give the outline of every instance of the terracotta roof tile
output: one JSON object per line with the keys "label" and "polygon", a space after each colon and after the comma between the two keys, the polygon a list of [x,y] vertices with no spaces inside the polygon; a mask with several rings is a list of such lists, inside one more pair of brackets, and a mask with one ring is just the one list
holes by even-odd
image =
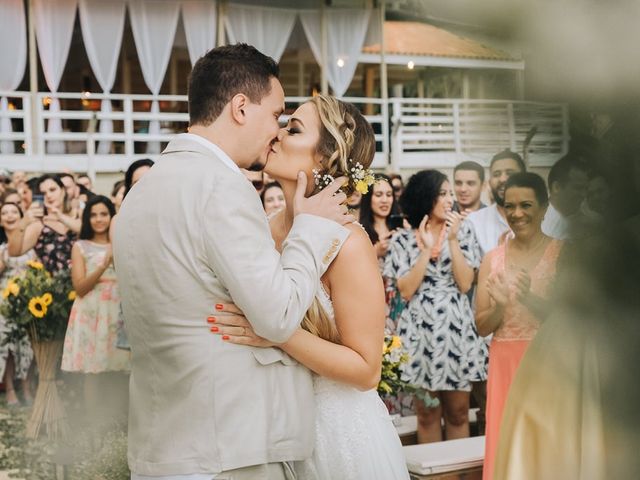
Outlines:
{"label": "terracotta roof tile", "polygon": [[[428,24],[416,22],[386,21],[384,29],[385,41],[385,54],[449,57],[497,60],[516,60],[507,53],[484,45],[471,39],[461,37],[446,30]],[[363,53],[380,53],[380,43],[363,47]]]}

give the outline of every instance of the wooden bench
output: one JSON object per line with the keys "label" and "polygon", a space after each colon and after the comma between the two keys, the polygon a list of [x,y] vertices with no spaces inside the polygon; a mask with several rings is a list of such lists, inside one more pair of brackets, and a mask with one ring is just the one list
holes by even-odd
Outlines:
{"label": "wooden bench", "polygon": [[424,444],[405,446],[403,448],[411,478],[415,480],[455,478],[463,474],[473,474],[475,478],[481,472],[484,458],[485,436]]}

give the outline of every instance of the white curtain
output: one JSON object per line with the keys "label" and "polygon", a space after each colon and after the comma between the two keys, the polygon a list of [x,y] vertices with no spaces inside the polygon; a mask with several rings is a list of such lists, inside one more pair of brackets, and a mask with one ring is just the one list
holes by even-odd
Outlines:
{"label": "white curtain", "polygon": [[[131,25],[139,60],[146,85],[155,97],[159,94],[169,61],[180,10],[180,2],[161,0],[129,0],[129,10]],[[160,134],[159,120],[152,120],[149,124],[149,134]],[[147,146],[147,153],[160,153],[160,142],[149,142]],[[159,113],[159,107],[157,100],[152,100],[151,113]]]}
{"label": "white curtain", "polygon": [[[5,0],[0,7],[0,65],[4,65],[0,70],[0,91],[12,91],[17,89],[24,75],[27,56],[27,43],[25,13],[23,0]],[[11,118],[2,116],[0,120],[0,133],[12,133]],[[0,141],[0,153],[9,154],[14,153],[14,146],[11,140]],[[8,112],[8,100],[3,96],[0,100],[0,111],[3,115]]]}
{"label": "white curtain", "polygon": [[[362,49],[364,40],[368,29],[371,10],[353,9],[327,9],[325,12],[327,20],[327,76],[328,81],[333,89],[335,95],[339,97],[344,95],[348,88],[354,75]],[[321,13],[317,10],[306,10],[300,12],[300,18],[310,46],[316,60],[320,65],[322,62],[321,31]]]}
{"label": "white curtain", "polygon": [[283,53],[294,26],[297,11],[287,9],[231,4],[229,4],[225,18],[225,26],[230,43],[246,43],[254,46],[263,53],[279,61]]}
{"label": "white curtain", "polygon": [[217,16],[216,2],[209,0],[183,0],[182,5],[182,15],[184,28],[191,65],[193,66],[198,59],[208,51],[216,46]]}
{"label": "white curtain", "polygon": [[[79,0],[79,14],[83,39],[89,60],[94,74],[104,94],[108,95],[113,87],[118,63],[118,59],[121,46],[125,17],[126,5],[125,0],[111,0],[107,3],[103,0]],[[99,133],[108,134],[113,132],[113,120],[100,120]],[[97,153],[102,154],[109,154],[111,147],[111,141],[101,141],[98,146]],[[106,99],[101,102],[101,113],[109,114],[112,110],[110,100]]]}
{"label": "white curtain", "polygon": [[[67,61],[74,24],[77,5],[77,0],[33,0],[35,28],[40,59],[47,86],[54,95],[58,89],[62,74]],[[49,141],[47,145],[47,153],[60,154],[65,152],[64,141]],[[47,132],[52,133],[62,133],[62,124],[60,118],[49,118]],[[60,105],[58,99],[53,97],[48,111],[55,113],[60,111]]]}

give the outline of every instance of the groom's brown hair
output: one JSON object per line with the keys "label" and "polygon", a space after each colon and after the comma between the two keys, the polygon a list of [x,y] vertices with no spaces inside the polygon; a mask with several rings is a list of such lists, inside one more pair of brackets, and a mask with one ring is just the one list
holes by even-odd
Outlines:
{"label": "groom's brown hair", "polygon": [[193,68],[189,78],[188,99],[190,125],[209,125],[219,116],[228,102],[238,93],[245,94],[251,102],[259,104],[262,98],[270,92],[270,82],[272,77],[279,78],[279,67],[273,59],[263,54],[254,47],[246,44],[239,44],[223,46],[212,49],[197,61]]}

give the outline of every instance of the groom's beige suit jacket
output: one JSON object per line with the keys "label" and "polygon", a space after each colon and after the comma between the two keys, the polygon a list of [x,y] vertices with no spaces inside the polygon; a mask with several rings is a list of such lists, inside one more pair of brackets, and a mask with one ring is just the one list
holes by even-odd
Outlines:
{"label": "groom's beige suit jacket", "polygon": [[263,463],[299,460],[311,456],[314,434],[314,399],[310,372],[277,348],[261,349],[230,344],[210,332],[206,320],[217,303],[234,302],[244,313],[258,334],[275,341],[284,341],[295,331],[317,290],[319,280],[349,234],[348,230],[333,222],[310,215],[297,215],[281,255],[275,250],[268,223],[255,190],[225,154],[202,138],[182,133],[171,142],[151,170],[129,191],[114,225],[114,255],[126,327],[132,350],[128,452],[131,471],[144,475],[212,473]]}

